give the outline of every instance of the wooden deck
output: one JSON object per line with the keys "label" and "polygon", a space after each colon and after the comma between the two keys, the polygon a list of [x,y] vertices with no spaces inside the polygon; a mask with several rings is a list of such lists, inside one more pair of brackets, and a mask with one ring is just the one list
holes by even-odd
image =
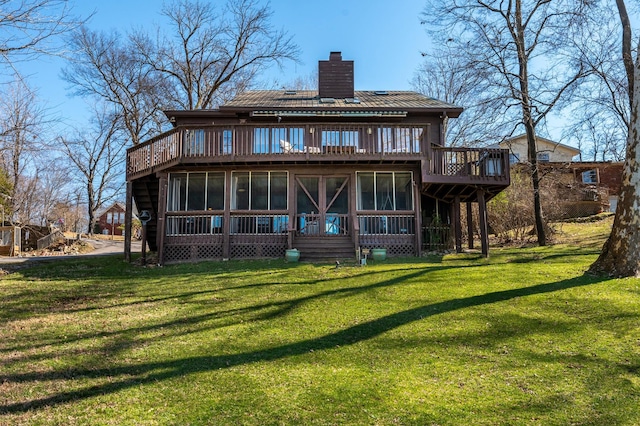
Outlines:
{"label": "wooden deck", "polygon": [[429,126],[365,124],[361,125],[328,125],[306,124],[285,126],[214,126],[194,128],[179,127],[127,150],[127,180],[131,181],[174,166],[243,165],[271,164],[275,165],[306,164],[421,164],[422,180],[424,185],[496,185],[503,188],[509,184],[508,150],[481,148],[447,148],[429,143]]}

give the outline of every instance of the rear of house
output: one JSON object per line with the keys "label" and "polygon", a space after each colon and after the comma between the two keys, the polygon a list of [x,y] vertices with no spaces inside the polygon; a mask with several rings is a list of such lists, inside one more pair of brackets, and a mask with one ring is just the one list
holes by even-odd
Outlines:
{"label": "rear of house", "polygon": [[[387,91],[354,91],[353,61],[343,61],[340,52],[332,52],[328,61],[319,62],[319,87],[317,91],[248,91],[215,110],[165,111],[174,129],[130,149],[127,154],[128,212],[135,201],[138,211],[147,210],[152,214],[147,229],[150,248],[158,251],[160,263],[232,258],[283,257],[287,248],[299,248],[302,259],[353,258],[361,248],[386,248],[389,256],[419,255],[423,250],[456,240],[460,230],[460,202],[483,204],[509,185],[508,150],[443,148],[443,118],[459,116],[463,109],[413,92]],[[433,233],[442,227],[454,229],[452,234]]]}

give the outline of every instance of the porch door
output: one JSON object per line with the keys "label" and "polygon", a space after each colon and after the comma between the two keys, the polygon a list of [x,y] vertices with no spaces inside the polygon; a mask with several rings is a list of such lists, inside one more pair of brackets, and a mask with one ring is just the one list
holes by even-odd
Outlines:
{"label": "porch door", "polygon": [[349,176],[297,176],[296,181],[296,209],[297,231],[299,235],[310,236],[339,236],[349,235]]}

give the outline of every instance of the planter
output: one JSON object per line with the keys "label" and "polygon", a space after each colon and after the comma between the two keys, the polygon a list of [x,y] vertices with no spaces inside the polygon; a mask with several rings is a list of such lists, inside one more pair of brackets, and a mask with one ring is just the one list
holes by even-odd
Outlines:
{"label": "planter", "polygon": [[370,250],[371,258],[375,261],[382,261],[386,259],[386,257],[387,253],[386,248],[375,248]]}
{"label": "planter", "polygon": [[285,255],[285,259],[289,262],[298,262],[300,255],[300,253],[298,249],[287,249]]}

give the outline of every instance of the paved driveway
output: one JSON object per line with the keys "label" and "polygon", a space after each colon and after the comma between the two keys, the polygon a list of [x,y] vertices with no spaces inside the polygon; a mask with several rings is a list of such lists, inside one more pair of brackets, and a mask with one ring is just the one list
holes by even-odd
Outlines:
{"label": "paved driveway", "polygon": [[[14,257],[0,256],[0,268],[4,265],[17,265],[35,261],[49,261],[58,259],[73,258],[80,256],[95,256],[121,254],[124,254],[124,242],[120,241],[96,239],[82,239],[90,244],[96,249],[90,252],[85,253],[58,255],[40,256],[34,256],[26,255],[23,257]],[[141,250],[141,245],[140,241],[132,241],[131,253],[139,253]]]}

